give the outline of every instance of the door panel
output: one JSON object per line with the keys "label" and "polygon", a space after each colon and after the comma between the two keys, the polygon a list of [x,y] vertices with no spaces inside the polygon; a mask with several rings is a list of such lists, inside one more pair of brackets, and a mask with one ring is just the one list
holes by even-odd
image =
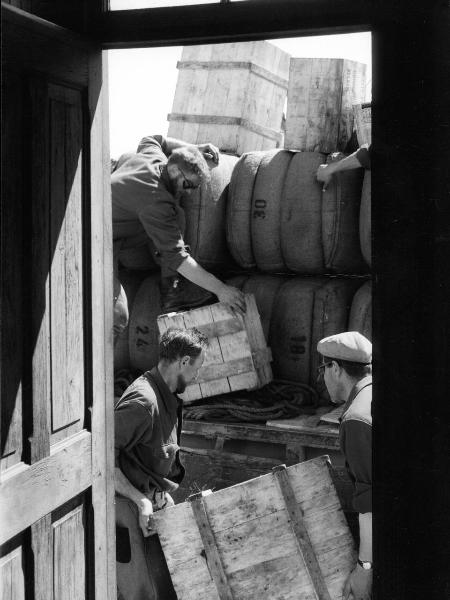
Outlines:
{"label": "door panel", "polygon": [[67,31],[16,10],[2,8],[3,35],[5,105],[13,116],[2,137],[4,162],[2,208],[2,263],[8,266],[2,273],[2,320],[7,319],[7,339],[2,338],[2,467],[0,483],[0,568],[6,582],[2,591],[4,600],[26,596],[37,600],[83,600],[87,598],[115,599],[113,436],[112,372],[112,254],[107,127],[105,65],[99,48]]}

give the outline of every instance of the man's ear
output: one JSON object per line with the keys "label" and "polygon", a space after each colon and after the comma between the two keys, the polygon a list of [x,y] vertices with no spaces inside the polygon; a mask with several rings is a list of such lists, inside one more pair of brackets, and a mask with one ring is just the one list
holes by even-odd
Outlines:
{"label": "man's ear", "polygon": [[181,365],[184,367],[190,364],[190,356],[186,355],[181,358]]}
{"label": "man's ear", "polygon": [[339,375],[340,373],[341,368],[339,364],[334,360],[332,360],[332,367],[330,368],[334,369],[336,375]]}

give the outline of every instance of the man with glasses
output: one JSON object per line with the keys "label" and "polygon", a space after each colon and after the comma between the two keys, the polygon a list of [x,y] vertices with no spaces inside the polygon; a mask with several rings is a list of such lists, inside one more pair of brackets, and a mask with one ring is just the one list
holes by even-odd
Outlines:
{"label": "man with glasses", "polygon": [[188,196],[211,176],[205,157],[218,164],[219,150],[210,143],[195,145],[171,138],[156,135],[142,138],[135,154],[128,154],[120,158],[111,178],[115,276],[114,281],[114,342],[128,322],[128,307],[125,293],[118,279],[118,255],[121,245],[125,242],[128,248],[149,243],[153,251],[153,255],[161,266],[161,295],[163,312],[188,309],[203,305],[215,297],[242,314],[245,309],[244,296],[240,290],[225,284],[200,266],[189,253],[183,238],[185,224],[184,213],[179,203],[181,196]]}
{"label": "man with glasses", "polygon": [[346,467],[354,486],[353,503],[354,508],[359,514],[359,534],[360,540],[358,561],[347,580],[343,592],[343,600],[367,600],[371,599],[372,581],[372,474],[371,470],[372,456],[372,419],[371,412],[372,390],[372,343],[358,332],[344,332],[320,340],[316,348],[322,356],[322,363],[318,369],[323,378],[332,402],[344,406],[339,432],[340,446],[345,458]]}

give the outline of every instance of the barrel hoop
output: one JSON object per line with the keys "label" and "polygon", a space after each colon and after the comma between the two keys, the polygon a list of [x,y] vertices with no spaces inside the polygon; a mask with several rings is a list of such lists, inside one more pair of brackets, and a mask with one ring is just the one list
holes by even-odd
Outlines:
{"label": "barrel hoop", "polygon": [[277,141],[281,141],[282,133],[256,124],[246,119],[238,117],[211,115],[202,115],[178,113],[169,113],[167,119],[170,121],[175,121],[200,124],[237,125],[264,137]]}
{"label": "barrel hoop", "polygon": [[288,89],[288,80],[276,75],[264,68],[250,62],[242,61],[177,61],[177,69],[240,69],[247,70],[251,73],[272,83],[286,90]]}

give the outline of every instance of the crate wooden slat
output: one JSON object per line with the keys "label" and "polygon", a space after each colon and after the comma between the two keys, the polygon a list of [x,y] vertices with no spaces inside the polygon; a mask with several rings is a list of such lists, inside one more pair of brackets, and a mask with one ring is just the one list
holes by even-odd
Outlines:
{"label": "crate wooden slat", "polygon": [[[286,489],[278,481],[280,476],[274,472],[216,492],[201,498],[215,545],[216,558],[226,578],[226,584],[235,600],[280,600],[341,599],[344,582],[356,561],[355,546],[332,481],[328,457],[322,456],[287,468],[283,475],[291,499],[286,503]],[[170,573],[179,600],[221,600],[222,596],[214,582],[217,578],[214,565],[207,562],[208,551],[204,548],[200,522],[196,520],[195,511],[188,501],[155,514],[154,519]],[[299,525],[306,533],[316,565],[306,564],[311,558],[298,541]],[[302,523],[292,523],[294,514]]]}
{"label": "crate wooden slat", "polygon": [[157,320],[158,327],[160,334],[172,327],[190,328],[194,326],[208,337],[210,345],[203,365],[194,384],[188,386],[181,397],[187,402],[210,396],[246,389],[257,389],[272,380],[271,359],[271,350],[267,347],[254,296],[250,294],[245,294],[246,310],[244,317],[235,315],[231,309],[220,303],[183,312],[160,315]]}

